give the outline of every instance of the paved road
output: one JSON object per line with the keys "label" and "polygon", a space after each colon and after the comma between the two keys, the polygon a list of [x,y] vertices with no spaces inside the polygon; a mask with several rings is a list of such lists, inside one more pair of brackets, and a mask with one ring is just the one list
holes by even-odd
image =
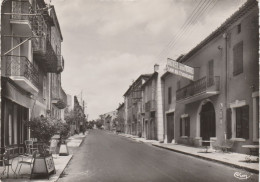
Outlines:
{"label": "paved road", "polygon": [[224,182],[241,181],[233,176],[235,172],[241,172],[241,174],[246,174],[251,177],[245,181],[258,181],[258,175],[256,174],[246,172],[242,170],[185,155],[162,149],[142,143],[139,143],[130,139],[103,131],[97,130],[91,130],[84,141],[84,142],[74,155],[59,181],[60,182],[75,182],[79,181],[94,182],[190,182],[201,182],[205,181],[216,182]]}

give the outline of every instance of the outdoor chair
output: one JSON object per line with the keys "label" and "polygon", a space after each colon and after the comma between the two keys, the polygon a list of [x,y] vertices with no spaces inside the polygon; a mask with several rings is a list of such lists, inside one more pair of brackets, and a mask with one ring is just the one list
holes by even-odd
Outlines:
{"label": "outdoor chair", "polygon": [[[36,158],[37,153],[36,149],[35,152],[34,150],[31,156],[22,156],[22,159],[19,161],[18,162],[15,172],[17,169],[19,165],[19,169],[17,174],[20,174],[21,167],[24,165],[29,165],[30,167],[30,171],[32,171],[32,166],[35,158]],[[30,180],[31,178],[31,172],[30,174]]]}
{"label": "outdoor chair", "polygon": [[13,158],[11,158],[10,153],[10,151],[6,150],[3,155],[3,161],[4,169],[2,173],[3,175],[5,172],[7,167],[7,179],[9,176],[9,169],[11,166],[11,168],[15,175],[15,172],[12,168],[12,164]]}
{"label": "outdoor chair", "polygon": [[27,156],[32,155],[33,151],[39,150],[37,149],[39,148],[34,148],[33,143],[33,141],[31,140],[25,140],[25,147],[26,151],[25,149],[25,155],[29,155]]}
{"label": "outdoor chair", "polygon": [[224,140],[223,143],[218,147],[224,152],[232,151],[231,150],[233,146],[234,142],[235,141],[229,140]]}

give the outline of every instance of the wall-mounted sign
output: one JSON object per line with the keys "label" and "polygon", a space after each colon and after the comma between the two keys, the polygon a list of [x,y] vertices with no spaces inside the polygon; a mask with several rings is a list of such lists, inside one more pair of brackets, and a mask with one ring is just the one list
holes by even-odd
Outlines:
{"label": "wall-mounted sign", "polygon": [[167,60],[166,71],[167,71],[174,74],[184,77],[191,80],[194,80],[194,68],[188,66],[180,63],[176,61],[169,58]]}

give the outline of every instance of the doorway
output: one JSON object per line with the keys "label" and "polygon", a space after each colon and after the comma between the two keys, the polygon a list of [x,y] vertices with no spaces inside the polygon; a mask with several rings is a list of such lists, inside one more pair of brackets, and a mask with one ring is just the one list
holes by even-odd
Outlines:
{"label": "doorway", "polygon": [[167,126],[167,143],[171,143],[174,138],[174,112],[172,113],[170,113],[166,115],[166,120],[167,118],[166,122]]}
{"label": "doorway", "polygon": [[202,138],[202,140],[210,140],[210,137],[216,137],[216,125],[215,112],[213,104],[211,102],[207,102],[207,103],[203,105],[200,114],[200,134]]}

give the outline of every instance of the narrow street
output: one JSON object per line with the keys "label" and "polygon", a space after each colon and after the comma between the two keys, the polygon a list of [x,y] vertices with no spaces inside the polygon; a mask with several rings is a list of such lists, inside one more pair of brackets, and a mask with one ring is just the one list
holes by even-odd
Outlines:
{"label": "narrow street", "polygon": [[247,181],[257,181],[258,175],[220,164],[192,157],[166,150],[154,147],[147,144],[135,142],[130,139],[104,131],[98,130],[91,130],[80,147],[75,151],[72,159],[59,180],[59,182],[83,181],[92,182],[126,182],[157,182],[161,181],[165,182],[170,181],[182,182],[191,181],[213,181],[217,182],[221,181],[225,181],[229,182],[234,181],[240,181],[234,177],[234,172],[240,172],[249,175],[250,177]]}

